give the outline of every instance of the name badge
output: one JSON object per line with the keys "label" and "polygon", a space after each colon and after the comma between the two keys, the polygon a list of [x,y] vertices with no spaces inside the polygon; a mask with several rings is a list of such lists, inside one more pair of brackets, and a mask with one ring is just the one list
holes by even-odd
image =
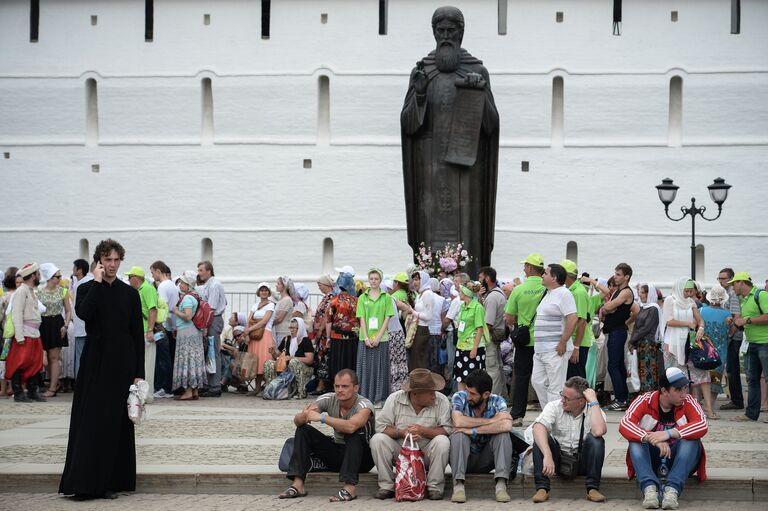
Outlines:
{"label": "name badge", "polygon": [[378,330],[379,326],[378,325],[378,318],[376,317],[370,317],[368,321],[368,329],[371,330]]}
{"label": "name badge", "polygon": [[458,327],[458,331],[462,333],[464,332],[466,325],[465,321],[460,321]]}

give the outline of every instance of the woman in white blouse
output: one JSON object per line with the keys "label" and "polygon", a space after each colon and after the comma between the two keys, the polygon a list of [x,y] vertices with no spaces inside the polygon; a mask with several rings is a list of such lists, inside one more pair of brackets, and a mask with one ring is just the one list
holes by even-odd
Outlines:
{"label": "woman in white blouse", "polygon": [[418,293],[415,301],[413,315],[414,319],[418,321],[418,326],[410,351],[408,367],[409,371],[419,368],[429,368],[429,355],[428,351],[429,347],[430,335],[429,325],[434,315],[434,309],[435,305],[434,294],[431,289],[429,274],[425,271],[416,271],[411,276],[411,288]]}
{"label": "woman in white blouse", "polygon": [[[248,352],[257,357],[257,376],[255,382],[255,387],[257,394],[261,389],[264,379],[264,365],[265,361],[273,359],[269,349],[274,347],[274,343],[272,334],[275,305],[270,299],[271,293],[269,286],[265,281],[258,285],[257,294],[259,301],[254,304],[248,316],[247,326],[244,332],[244,338],[249,339],[248,344]],[[262,329],[264,329],[260,339],[256,339],[254,334]]]}

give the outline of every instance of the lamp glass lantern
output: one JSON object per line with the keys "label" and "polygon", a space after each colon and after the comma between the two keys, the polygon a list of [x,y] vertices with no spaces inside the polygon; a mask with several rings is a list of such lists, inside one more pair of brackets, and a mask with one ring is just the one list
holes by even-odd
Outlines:
{"label": "lamp glass lantern", "polygon": [[679,187],[673,183],[673,179],[668,178],[663,179],[661,184],[656,186],[658,193],[660,201],[667,207],[675,200],[676,194]]}
{"label": "lamp glass lantern", "polygon": [[711,200],[720,206],[726,201],[728,194],[729,188],[732,186],[726,183],[723,178],[716,178],[712,184],[708,186],[708,188]]}

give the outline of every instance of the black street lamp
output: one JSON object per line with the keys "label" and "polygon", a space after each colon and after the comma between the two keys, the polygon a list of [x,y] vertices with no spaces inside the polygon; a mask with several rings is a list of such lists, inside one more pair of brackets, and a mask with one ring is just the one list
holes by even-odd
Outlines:
{"label": "black street lamp", "polygon": [[722,178],[716,178],[712,184],[708,186],[709,193],[711,200],[717,204],[718,208],[717,216],[710,218],[705,217],[706,206],[696,207],[696,199],[691,197],[691,207],[681,206],[682,217],[678,218],[672,218],[669,214],[669,207],[675,199],[679,187],[673,183],[672,179],[667,178],[662,180],[661,184],[656,186],[660,201],[664,204],[666,217],[674,221],[682,221],[686,216],[690,215],[692,223],[691,260],[691,278],[696,279],[695,268],[695,252],[696,248],[695,237],[695,219],[698,214],[703,219],[709,221],[713,221],[720,217],[723,204],[727,198],[731,185],[727,184]]}

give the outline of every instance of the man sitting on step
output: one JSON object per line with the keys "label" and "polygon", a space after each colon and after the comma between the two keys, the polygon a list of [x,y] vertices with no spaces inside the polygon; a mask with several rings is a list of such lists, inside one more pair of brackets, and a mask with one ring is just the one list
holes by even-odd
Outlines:
{"label": "man sitting on step", "polygon": [[[281,499],[303,497],[307,495],[305,488],[305,480],[311,466],[311,455],[317,456],[331,471],[339,471],[339,481],[344,485],[335,495],[330,498],[331,502],[351,501],[357,498],[355,488],[359,481],[359,473],[370,471],[374,465],[369,446],[369,440],[375,429],[375,422],[372,402],[358,394],[359,387],[357,374],[350,369],[344,369],[335,374],[333,393],[324,394],[295,416],[294,422],[297,427],[294,439],[294,448],[287,472],[287,477],[293,481],[291,486],[277,497]],[[333,437],[329,437],[311,425],[312,421],[333,427]]]}
{"label": "man sitting on step", "polygon": [[588,387],[588,383],[583,377],[575,376],[566,381],[560,395],[560,400],[549,402],[533,424],[534,445],[533,449],[534,479],[537,491],[532,499],[534,503],[544,502],[549,499],[550,485],[550,476],[557,474],[570,479],[578,475],[586,475],[586,498],[593,502],[603,502],[606,498],[599,492],[605,449],[604,436],[607,430],[605,414],[601,410],[594,391]]}
{"label": "man sitting on step", "polygon": [[670,367],[660,377],[659,390],[646,393],[635,399],[620,422],[619,433],[630,442],[627,456],[628,474],[630,478],[636,473],[643,496],[643,508],[648,509],[659,509],[659,494],[662,488],[659,476],[666,477],[661,504],[662,509],[677,509],[679,496],[690,473],[698,472],[700,482],[706,479],[705,457],[701,439],[708,431],[708,425],[703,411],[696,399],[688,393],[690,383],[683,371],[676,367]]}

